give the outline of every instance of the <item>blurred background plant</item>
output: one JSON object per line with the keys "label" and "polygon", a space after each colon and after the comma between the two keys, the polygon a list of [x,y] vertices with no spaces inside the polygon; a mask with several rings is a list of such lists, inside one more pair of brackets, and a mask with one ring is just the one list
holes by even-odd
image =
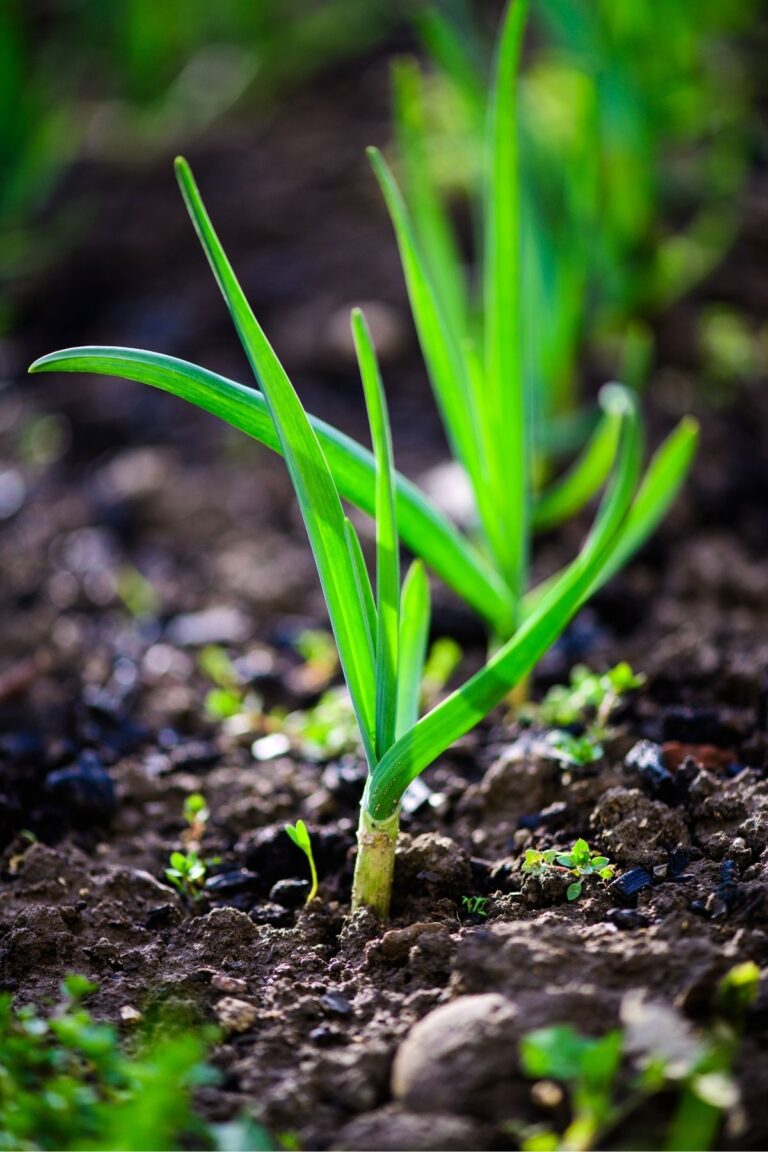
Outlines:
{"label": "blurred background plant", "polygon": [[[532,6],[532,29],[520,84],[521,215],[524,232],[523,330],[526,340],[526,377],[537,401],[541,451],[537,466],[545,479],[552,456],[577,446],[592,418],[583,408],[584,389],[579,377],[586,345],[603,374],[639,388],[645,382],[653,359],[651,319],[705,276],[725,254],[739,224],[743,205],[739,196],[760,141],[755,125],[747,40],[760,7],[754,0],[705,0],[695,5],[620,5],[608,0],[542,0]],[[426,73],[408,60],[395,66],[394,101],[402,174],[423,249],[438,270],[446,248],[480,249],[470,241],[478,215],[492,39],[469,0],[438,0],[416,11],[414,23],[432,65]]]}

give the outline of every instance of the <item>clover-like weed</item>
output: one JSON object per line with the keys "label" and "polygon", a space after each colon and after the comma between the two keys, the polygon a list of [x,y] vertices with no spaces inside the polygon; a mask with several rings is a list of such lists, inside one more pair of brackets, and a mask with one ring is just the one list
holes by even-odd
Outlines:
{"label": "clover-like weed", "polygon": [[582,892],[585,879],[595,877],[607,882],[614,876],[615,867],[607,857],[592,849],[584,839],[577,839],[569,852],[556,848],[543,850],[527,849],[521,870],[526,874],[539,877],[554,873],[558,873],[574,877],[567,889],[567,900],[572,901],[578,899]]}

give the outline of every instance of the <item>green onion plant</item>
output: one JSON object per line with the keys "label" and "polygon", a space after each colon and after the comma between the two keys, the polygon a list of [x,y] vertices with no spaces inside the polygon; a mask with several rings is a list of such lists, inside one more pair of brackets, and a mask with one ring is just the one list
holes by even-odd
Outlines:
{"label": "green onion plant", "polygon": [[[757,0],[701,0],[700,4],[625,5],[609,0],[539,0],[530,8],[535,30],[519,84],[520,203],[526,374],[536,396],[539,465],[546,479],[546,466],[588,432],[590,415],[578,384],[580,358],[586,344],[617,365],[626,384],[644,384],[653,352],[649,319],[704,277],[723,255],[735,234],[753,139],[753,121],[744,34],[755,19]],[[452,271],[457,244],[444,203],[461,193],[479,219],[487,185],[487,76],[491,52],[482,23],[465,0],[439,0],[414,10],[414,23],[434,70],[424,77],[415,61],[399,61],[395,70],[395,124],[401,175],[418,237],[458,314],[474,307],[470,293],[454,290]]]}
{"label": "green onion plant", "polygon": [[[464,344],[447,319],[410,232],[407,214],[387,169],[376,154],[373,161],[397,219],[415,318],[454,433],[455,447],[475,486],[484,532],[479,542],[461,534],[412,484],[395,472],[387,409],[375,351],[362,311],[352,312],[352,329],[371,431],[372,453],[307,413],[247,301],[210,220],[188,164],[180,158],[175,165],[183,197],[256,378],[260,390],[234,382],[183,361],[145,351],[99,347],[70,349],[38,359],[30,370],[88,371],[140,380],[191,401],[283,454],[311,545],[369,770],[361,806],[352,907],[366,906],[385,917],[389,904],[401,799],[409,784],[453,743],[485,717],[530,672],[588,598],[624,563],[664,514],[688,469],[696,438],[695,424],[685,420],[658,451],[641,482],[642,431],[635,401],[627,390],[615,384],[603,390],[604,434],[611,433],[610,473],[589,535],[574,560],[535,588],[526,590],[532,510],[528,480],[530,446],[526,406],[516,360],[515,214],[506,211],[516,176],[508,136],[496,128],[510,113],[524,5],[517,5],[507,14],[499,54],[497,110],[491,133],[494,150],[494,192],[489,195],[488,245],[495,255],[486,280],[489,321],[484,350]],[[420,690],[430,611],[429,586],[423,560],[486,618],[495,641],[486,665],[424,715],[420,716]],[[341,501],[350,501],[376,518],[376,572],[372,582],[356,532]],[[572,499],[572,488],[584,484],[583,465],[552,499]],[[400,542],[417,555],[401,585]]]}

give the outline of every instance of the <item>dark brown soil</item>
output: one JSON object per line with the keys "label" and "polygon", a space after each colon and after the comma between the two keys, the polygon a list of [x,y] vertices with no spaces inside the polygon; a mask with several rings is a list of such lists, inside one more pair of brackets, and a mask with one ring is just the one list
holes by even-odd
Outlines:
{"label": "dark brown soil", "polygon": [[[745,231],[731,260],[660,328],[660,372],[648,397],[656,433],[692,405],[704,420],[697,474],[655,542],[578,620],[538,671],[536,694],[582,659],[597,668],[624,658],[648,676],[597,766],[568,774],[535,753],[529,734],[498,716],[425,774],[432,799],[404,817],[392,922],[383,929],[364,916],[347,917],[360,772],[354,760],[326,766],[287,756],[262,763],[202,714],[205,682],[195,668],[201,643],[222,643],[251,661],[255,684],[269,706],[306,704],[290,640],[304,623],[323,624],[322,602],[281,462],[170,398],[132,384],[76,377],[22,379],[24,363],[55,347],[86,341],[148,345],[244,378],[242,358],[164,162],[136,172],[81,166],[58,193],[62,204],[88,206],[90,224],[72,256],[19,292],[19,335],[2,352],[14,383],[0,394],[0,504],[19,505],[3,519],[2,674],[0,678],[0,982],[22,1002],[52,995],[64,972],[76,970],[100,982],[93,1012],[120,1021],[120,1010],[173,997],[222,1022],[228,1035],[214,1056],[224,1080],[200,1098],[205,1114],[220,1121],[253,1109],[273,1131],[295,1131],[305,1148],[514,1148],[502,1124],[538,1116],[518,1063],[517,1042],[532,1027],[568,1022],[593,1035],[614,1025],[625,993],[642,988],[705,1024],[717,980],[739,960],[768,964],[768,517],[768,392],[744,388],[725,411],[708,409],[694,338],[697,307],[722,299],[752,316],[765,304],[765,174],[756,177],[745,208]],[[329,81],[264,126],[234,124],[191,154],[204,192],[255,306],[311,409],[355,432],[362,429],[362,406],[344,326],[351,303],[377,302],[399,464],[415,475],[442,459],[443,449],[407,314],[397,257],[362,148],[387,137],[386,72],[376,59]],[[568,845],[581,834],[617,862],[619,881],[568,904],[562,886],[523,880],[518,867],[526,846]],[[202,853],[220,857],[213,889],[197,905],[186,904],[163,880],[170,850],[182,846],[184,796],[202,789],[213,811]],[[765,1148],[768,1063],[764,992],[750,1016],[738,1070],[745,1125],[723,1135],[723,1148]],[[304,863],[281,829],[302,815],[316,842],[322,903],[306,911],[277,882],[305,877]],[[70,439],[59,459],[42,466],[23,453],[36,416],[63,412]],[[471,1040],[465,1049],[442,1051],[440,1017],[423,1038],[413,1026],[440,1006],[454,1003]],[[126,565],[145,574],[160,604],[147,618],[131,617],[119,594]],[[434,632],[455,634],[470,649],[482,638],[478,624],[440,593]],[[488,918],[466,916],[463,895],[489,895]],[[545,545],[545,562],[579,540],[573,528]],[[621,877],[641,867],[649,880],[633,897],[624,893]],[[624,1143],[647,1147],[641,1118]],[[643,771],[629,751],[649,740]]]}

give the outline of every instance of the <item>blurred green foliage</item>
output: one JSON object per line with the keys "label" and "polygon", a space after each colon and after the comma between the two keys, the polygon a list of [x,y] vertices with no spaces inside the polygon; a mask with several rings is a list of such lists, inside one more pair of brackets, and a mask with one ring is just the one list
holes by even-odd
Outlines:
{"label": "blurred green foliage", "polygon": [[[739,222],[741,190],[756,142],[751,86],[758,64],[749,60],[747,44],[760,8],[758,0],[705,0],[667,4],[624,4],[611,0],[536,0],[520,86],[521,222],[524,232],[523,331],[526,345],[527,377],[538,404],[543,469],[549,457],[576,444],[585,433],[578,380],[580,353],[590,343],[609,372],[636,387],[645,381],[653,354],[648,319],[705,276],[724,254]],[[429,145],[424,157],[449,202],[468,194],[472,221],[476,220],[486,116],[486,75],[490,67],[491,39],[470,0],[437,0],[416,11],[415,23],[437,71],[425,79]],[[396,82],[396,111],[403,136],[402,100]]]}
{"label": "blurred green foliage", "polygon": [[15,1008],[9,995],[0,996],[0,1149],[115,1149],[130,1150],[179,1148],[192,1139],[195,1147],[216,1148],[215,1134],[195,1113],[191,1096],[195,1087],[215,1082],[216,1074],[204,1061],[215,1034],[210,1030],[173,1029],[169,1023],[135,1042],[132,1055],[123,1047],[116,1027],[95,1020],[83,1006],[83,1000],[97,988],[82,976],[71,975],[62,983],[60,1003],[45,1015],[31,1005]]}

